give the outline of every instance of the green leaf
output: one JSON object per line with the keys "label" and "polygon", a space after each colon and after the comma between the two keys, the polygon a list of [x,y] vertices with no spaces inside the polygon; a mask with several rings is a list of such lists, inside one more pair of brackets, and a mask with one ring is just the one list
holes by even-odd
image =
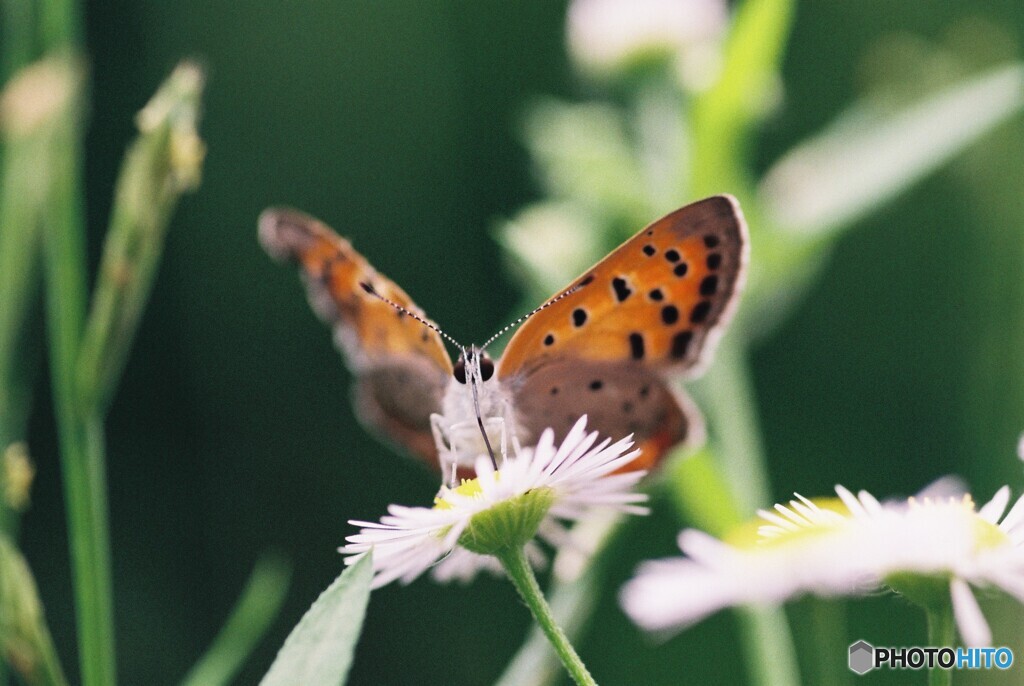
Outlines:
{"label": "green leaf", "polygon": [[768,216],[782,229],[812,236],[843,228],[900,193],[1024,107],[1024,65],[1016,62],[963,82],[896,114],[861,102],[822,133],[788,153],[766,175],[761,191]]}
{"label": "green leaf", "polygon": [[307,684],[316,684],[324,686],[340,686],[345,683],[357,641],[360,635],[366,608],[369,599],[372,576],[372,552],[343,572],[316,601],[287,638],[270,669],[261,682],[261,686],[295,686]]}
{"label": "green leaf", "polygon": [[273,555],[267,555],[258,561],[243,591],[225,624],[208,650],[192,669],[183,681],[181,686],[219,686],[229,684],[277,615],[287,593],[291,567],[286,561]]}

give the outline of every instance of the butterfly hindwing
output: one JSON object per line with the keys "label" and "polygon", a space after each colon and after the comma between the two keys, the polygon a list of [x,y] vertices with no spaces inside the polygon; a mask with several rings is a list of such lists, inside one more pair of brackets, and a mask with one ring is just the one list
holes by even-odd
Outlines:
{"label": "butterfly hindwing", "polygon": [[535,439],[545,428],[552,428],[559,438],[564,437],[582,414],[588,415],[588,426],[613,439],[633,434],[641,451],[640,457],[629,465],[629,469],[650,469],[664,451],[685,439],[698,442],[703,438],[703,425],[700,415],[682,392],[674,389],[654,371],[628,364],[559,358],[523,378],[515,391],[515,406],[525,440]]}
{"label": "butterfly hindwing", "polygon": [[313,308],[323,320],[333,327],[336,340],[357,379],[356,402],[361,419],[391,440],[399,443],[417,455],[436,463],[436,451],[430,429],[430,415],[441,410],[443,393],[451,376],[452,366],[440,336],[434,331],[364,290],[360,284],[369,284],[375,292],[420,316],[425,316],[399,286],[378,272],[345,240],[320,221],[296,210],[273,208],[262,213],[259,222],[259,234],[262,245],[274,259],[294,261],[299,265]]}

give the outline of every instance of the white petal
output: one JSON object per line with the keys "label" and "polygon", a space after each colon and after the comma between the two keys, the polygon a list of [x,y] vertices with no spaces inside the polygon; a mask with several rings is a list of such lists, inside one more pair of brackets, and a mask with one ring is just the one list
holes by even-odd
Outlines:
{"label": "white petal", "polygon": [[969,647],[983,647],[990,646],[992,641],[991,631],[967,582],[955,577],[951,582],[950,587],[953,609],[959,632],[965,644]]}
{"label": "white petal", "polygon": [[867,512],[863,506],[853,493],[841,485],[835,485],[835,491],[850,512],[853,517],[867,517]]}
{"label": "white petal", "polygon": [[758,510],[757,513],[760,517],[775,525],[788,531],[797,531],[799,527],[785,519],[769,511],[763,510]]}
{"label": "white petal", "polygon": [[1006,531],[1010,531],[1014,529],[1024,521],[1024,495],[1021,495],[1000,523],[1000,528]]}
{"label": "white petal", "polygon": [[874,515],[880,513],[883,508],[877,499],[871,494],[865,490],[858,491],[858,499],[861,504],[869,515]]}
{"label": "white petal", "polygon": [[810,524],[810,522],[792,509],[781,504],[776,504],[774,507],[777,512],[790,521],[799,526],[806,526]]}
{"label": "white petal", "polygon": [[1007,569],[995,569],[988,572],[983,576],[987,581],[1001,589],[1008,594],[1012,596],[1020,603],[1024,603],[1024,573],[1020,570],[1014,571]]}
{"label": "white petal", "polygon": [[1005,485],[998,490],[991,500],[978,510],[978,515],[983,519],[994,524],[999,521],[1006,509],[1010,496],[1010,489],[1008,485]]}

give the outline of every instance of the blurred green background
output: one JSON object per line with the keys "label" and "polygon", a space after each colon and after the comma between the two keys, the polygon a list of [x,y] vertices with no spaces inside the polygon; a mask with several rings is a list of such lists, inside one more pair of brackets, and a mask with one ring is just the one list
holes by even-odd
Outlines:
{"label": "blurred green background", "polygon": [[[256,243],[255,219],[270,204],[290,204],[323,218],[404,288],[456,339],[480,341],[504,324],[520,300],[493,236],[493,226],[539,195],[519,132],[525,108],[539,97],[583,98],[590,87],[575,75],[564,52],[564,3],[432,2],[140,3],[119,0],[86,3],[87,42],[93,79],[86,176],[91,256],[95,267],[119,159],[133,131],[132,117],[180,57],[197,57],[210,73],[202,132],[208,147],[203,186],[184,200],[174,219],[158,281],[109,421],[109,465],[120,673],[125,684],[171,683],[182,676],[216,633],[258,556],[278,550],[294,564],[293,584],[282,615],[239,681],[257,681],[299,616],[342,568],[336,548],[351,531],[346,519],[377,519],[389,502],[427,503],[437,482],[433,474],[376,443],[355,422],[348,401],[349,377],[324,328],[308,310],[294,271],[271,263]],[[827,494],[836,482],[882,495],[911,494],[942,474],[960,474],[982,500],[1003,483],[1024,490],[1015,444],[1024,424],[1024,129],[1019,117],[845,235],[809,296],[758,350],[753,364],[775,497]],[[927,90],[929,69],[905,68],[907,51],[955,55],[969,66],[1020,57],[1024,38],[1024,6],[1018,0],[800,2],[783,73],[783,99],[755,145],[760,170],[871,88],[911,97]],[[522,639],[529,618],[507,584],[484,578],[470,586],[394,585],[373,595],[350,684],[484,684],[495,679]],[[655,644],[626,623],[609,591],[593,630],[578,648],[603,683],[740,682],[733,618],[719,615],[665,644]],[[30,438],[39,473],[20,541],[35,572],[65,668],[75,675],[74,628],[65,528],[50,402],[43,379]],[[875,597],[848,604],[844,637],[897,646],[925,641],[918,609]],[[640,558],[670,553],[680,522],[668,505],[634,525],[613,573],[616,587]],[[1020,608],[996,600],[986,603],[997,637],[1024,659]],[[790,611],[800,656],[845,664],[845,643],[834,656],[814,656],[807,629],[822,608],[799,602]],[[877,674],[877,683],[904,683],[906,675]],[[1017,684],[1020,670],[1001,677]]]}

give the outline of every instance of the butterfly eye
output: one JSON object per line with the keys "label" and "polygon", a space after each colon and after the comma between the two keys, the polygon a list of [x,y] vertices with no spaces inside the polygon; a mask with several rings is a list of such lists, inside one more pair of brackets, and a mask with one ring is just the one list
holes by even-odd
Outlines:
{"label": "butterfly eye", "polygon": [[494,362],[485,354],[481,353],[479,362],[482,381],[487,381],[493,376],[494,370]]}
{"label": "butterfly eye", "polygon": [[466,374],[465,361],[461,354],[454,367],[453,372],[454,378],[461,384],[466,384],[467,379]]}

